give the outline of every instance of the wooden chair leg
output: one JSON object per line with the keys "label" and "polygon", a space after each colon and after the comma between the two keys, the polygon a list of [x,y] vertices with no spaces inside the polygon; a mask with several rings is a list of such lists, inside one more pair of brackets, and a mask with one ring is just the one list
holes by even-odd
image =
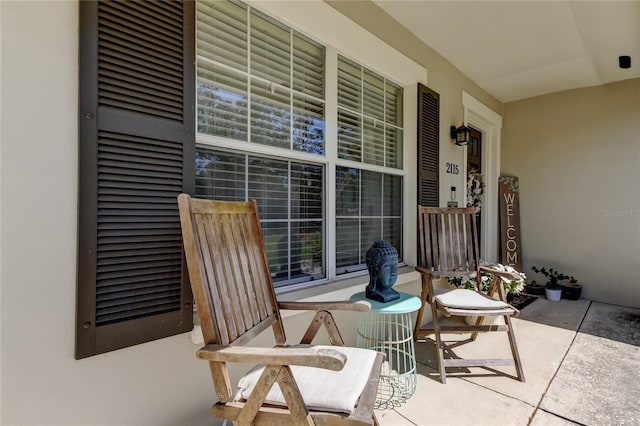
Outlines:
{"label": "wooden chair leg", "polygon": [[344,346],[344,342],[342,337],[337,326],[334,318],[332,314],[328,311],[324,311],[326,314],[324,318],[323,323],[325,325],[331,345],[336,346]]}
{"label": "wooden chair leg", "polygon": [[430,284],[427,280],[428,278],[423,277],[422,281],[421,300],[421,308],[419,309],[414,327],[414,334],[413,332],[414,341],[418,340],[421,328],[421,325],[427,303],[427,299],[429,292]]}
{"label": "wooden chair leg", "polygon": [[269,391],[275,382],[282,367],[280,366],[267,365],[264,370],[254,389],[245,404],[242,410],[236,419],[233,425],[249,425],[253,424],[254,420],[262,405]]}
{"label": "wooden chair leg", "polygon": [[440,326],[438,321],[436,308],[434,303],[430,305],[433,318],[434,331],[436,343],[436,351],[438,364],[438,368],[440,373],[441,382],[446,385],[446,371],[444,363],[444,355],[443,344],[440,333]]}
{"label": "wooden chair leg", "polygon": [[419,337],[419,333],[421,328],[421,323],[423,315],[423,312],[426,306],[426,303],[424,299],[421,302],[422,304],[419,310],[417,315],[416,320],[414,327],[414,334],[413,332],[414,341],[417,341]]}
{"label": "wooden chair leg", "polygon": [[[475,325],[477,326],[482,325],[483,322],[485,317],[479,316],[476,318]],[[478,337],[479,333],[478,331],[473,331],[471,335],[471,341],[476,341],[477,337]]]}
{"label": "wooden chair leg", "polygon": [[505,314],[504,318],[508,328],[507,332],[510,344],[511,350],[515,365],[517,376],[521,382],[525,382],[525,378],[523,370],[522,365],[517,347],[516,340],[510,316]]}
{"label": "wooden chair leg", "polygon": [[314,421],[309,413],[303,400],[299,389],[292,374],[290,367],[284,366],[278,375],[277,381],[280,386],[281,390],[290,410],[293,423],[297,425],[314,425]]}
{"label": "wooden chair leg", "polygon": [[291,371],[290,367],[278,365],[267,365],[239,415],[234,422],[234,425],[243,426],[248,426],[253,425],[257,415],[268,393],[274,384],[277,382],[286,401],[292,418],[292,423],[298,425],[314,425],[314,422],[306,407],[299,389]]}
{"label": "wooden chair leg", "polygon": [[344,346],[344,341],[337,327],[334,319],[331,313],[325,310],[316,312],[316,313],[312,321],[301,340],[300,344],[311,344],[317,333],[323,324],[326,328],[331,345],[338,346]]}

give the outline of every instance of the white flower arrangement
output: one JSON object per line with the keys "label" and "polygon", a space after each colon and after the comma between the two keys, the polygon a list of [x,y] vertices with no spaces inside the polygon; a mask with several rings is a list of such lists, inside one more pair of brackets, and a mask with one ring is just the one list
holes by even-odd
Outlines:
{"label": "white flower arrangement", "polygon": [[485,185],[484,180],[484,176],[476,170],[474,168],[468,172],[467,185],[467,207],[474,207],[480,209],[482,205],[482,199],[484,192]]}
{"label": "white flower arrangement", "polygon": [[[521,278],[518,280],[510,280],[504,277],[500,277],[503,282],[503,285],[508,294],[518,294],[524,289],[526,276],[509,265],[503,265],[498,263],[492,264],[485,264],[481,262],[482,266],[487,266],[499,271],[508,272]],[[467,276],[449,276],[448,280],[450,284],[457,288],[472,289],[476,289],[476,278]],[[492,275],[484,271],[481,276],[482,286],[482,291],[488,291]]]}

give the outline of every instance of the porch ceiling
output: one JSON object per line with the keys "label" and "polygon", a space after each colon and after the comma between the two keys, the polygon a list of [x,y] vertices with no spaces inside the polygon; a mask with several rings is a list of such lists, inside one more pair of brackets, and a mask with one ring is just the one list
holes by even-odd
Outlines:
{"label": "porch ceiling", "polygon": [[[507,102],[562,90],[599,85],[640,76],[640,1],[427,1],[373,0],[400,23],[447,59],[461,71],[498,99]],[[618,55],[631,55],[631,69],[619,69]]]}

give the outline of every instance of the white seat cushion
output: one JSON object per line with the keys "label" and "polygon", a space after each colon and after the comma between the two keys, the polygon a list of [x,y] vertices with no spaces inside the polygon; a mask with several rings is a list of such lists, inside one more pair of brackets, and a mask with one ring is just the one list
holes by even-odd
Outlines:
{"label": "white seat cushion", "polygon": [[472,290],[464,289],[453,289],[435,293],[437,294],[435,299],[440,305],[451,308],[458,309],[473,309],[486,310],[510,308],[511,306],[499,300],[494,299],[486,295]]}
{"label": "white seat cushion", "polygon": [[[348,357],[343,370],[337,371],[311,367],[291,366],[292,372],[306,405],[309,410],[338,412],[349,414],[353,413],[358,399],[368,381],[376,356],[376,352],[372,350],[348,347],[324,346],[317,345],[313,347],[332,349],[343,353]],[[252,392],[264,369],[264,366],[256,366],[241,379],[238,385],[238,392],[235,401],[246,400]],[[264,402],[274,405],[287,406],[286,402],[278,385],[274,384]]]}

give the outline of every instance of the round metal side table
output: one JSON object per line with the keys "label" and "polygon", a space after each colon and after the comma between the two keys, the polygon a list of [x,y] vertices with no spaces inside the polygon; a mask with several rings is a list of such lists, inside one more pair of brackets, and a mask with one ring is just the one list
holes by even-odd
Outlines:
{"label": "round metal side table", "polygon": [[421,303],[419,298],[406,293],[400,293],[400,298],[390,302],[384,303],[366,299],[364,291],[351,296],[350,301],[368,301],[372,307],[370,311],[360,314],[357,336],[357,346],[382,352],[386,354],[387,358],[382,368],[376,399],[377,408],[391,408],[404,402],[414,394],[416,385],[416,366],[411,313],[420,309]]}

